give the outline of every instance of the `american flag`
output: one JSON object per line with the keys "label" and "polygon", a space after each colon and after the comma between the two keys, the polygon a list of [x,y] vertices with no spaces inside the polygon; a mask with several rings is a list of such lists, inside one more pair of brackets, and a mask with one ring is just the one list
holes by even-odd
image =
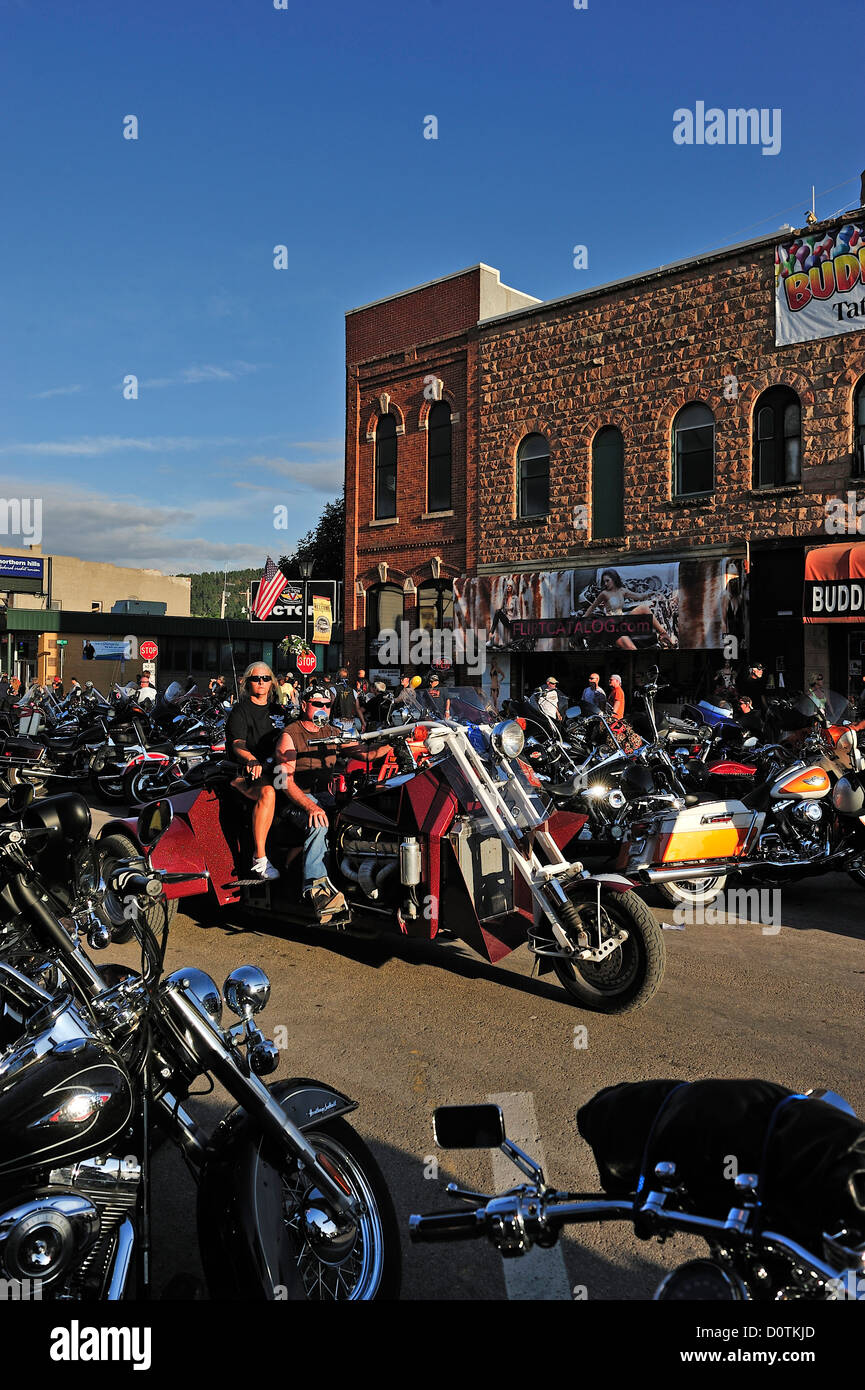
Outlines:
{"label": "american flag", "polygon": [[268,555],[264,573],[260,582],[253,609],[254,616],[262,621],[267,619],[287,583],[287,579]]}

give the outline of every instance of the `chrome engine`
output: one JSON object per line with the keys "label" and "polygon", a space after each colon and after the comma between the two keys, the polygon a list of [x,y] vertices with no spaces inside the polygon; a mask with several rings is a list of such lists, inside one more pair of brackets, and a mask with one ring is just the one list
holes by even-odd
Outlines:
{"label": "chrome engine", "polygon": [[136,1156],[116,1157],[96,1156],[50,1172],[47,1186],[0,1208],[0,1274],[7,1287],[20,1289],[13,1297],[58,1298],[73,1300],[104,1297],[121,1298],[129,1269],[134,1239],[133,1216],[140,1189],[141,1168]]}

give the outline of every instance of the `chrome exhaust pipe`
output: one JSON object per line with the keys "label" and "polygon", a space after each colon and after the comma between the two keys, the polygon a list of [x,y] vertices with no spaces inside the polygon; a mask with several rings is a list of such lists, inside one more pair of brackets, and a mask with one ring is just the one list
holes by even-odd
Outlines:
{"label": "chrome exhaust pipe", "polygon": [[836,861],[840,862],[846,855],[846,851],[817,859],[807,859],[780,861],[764,860],[740,860],[722,861],[701,867],[660,869],[648,868],[639,870],[637,876],[645,884],[694,880],[727,874],[754,871],[784,873],[806,868],[813,868],[819,863],[819,872],[827,872]]}

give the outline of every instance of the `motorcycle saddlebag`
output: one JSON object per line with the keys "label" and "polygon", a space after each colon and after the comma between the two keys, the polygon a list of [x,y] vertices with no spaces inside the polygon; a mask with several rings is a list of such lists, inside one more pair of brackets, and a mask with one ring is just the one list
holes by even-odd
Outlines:
{"label": "motorcycle saddlebag", "polygon": [[855,1232],[865,1231],[865,1124],[822,1100],[802,1096],[774,1083],[758,1080],[710,1080],[687,1083],[653,1081],[621,1085],[601,1091],[577,1113],[578,1129],[593,1149],[604,1189],[612,1195],[651,1190],[655,1165],[664,1161],[676,1163],[677,1178],[698,1213],[722,1220],[740,1200],[733,1184],[737,1173],[757,1173],[763,1228],[779,1229],[806,1242],[844,1226]]}

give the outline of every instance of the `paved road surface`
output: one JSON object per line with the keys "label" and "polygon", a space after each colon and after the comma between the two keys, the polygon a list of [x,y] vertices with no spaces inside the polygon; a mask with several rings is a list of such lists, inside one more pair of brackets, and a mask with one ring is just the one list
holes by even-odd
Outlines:
{"label": "paved road surface", "polygon": [[[735,922],[664,932],[669,958],[665,980],[649,1007],[620,1019],[607,1019],[569,1006],[557,985],[533,980],[525,948],[492,968],[455,943],[439,946],[358,944],[315,932],[244,929],[213,910],[197,921],[181,914],[172,935],[167,967],[196,963],[221,982],[233,965],[249,960],[262,966],[273,980],[273,997],[261,1020],[269,1037],[281,1026],[290,1040],[277,1076],[312,1075],[343,1089],[361,1103],[353,1121],[378,1155],[392,1188],[403,1230],[410,1212],[447,1206],[440,1189],[451,1178],[488,1191],[503,1180],[500,1162],[486,1153],[439,1153],[439,1181],[431,1180],[431,1116],[435,1104],[501,1097],[524,1146],[543,1150],[548,1178],[560,1186],[591,1191],[595,1184],[590,1152],[575,1133],[574,1111],[601,1086],[648,1077],[761,1076],[799,1089],[825,1085],[839,1090],[865,1115],[865,1085],[860,1064],[865,973],[863,893],[844,877],[832,876],[784,889],[781,932],[766,936],[757,923]],[[405,1248],[404,1295],[407,1299],[565,1297],[576,1287],[589,1299],[648,1299],[663,1271],[690,1255],[692,1247],[682,1239],[664,1247],[637,1242],[627,1227],[581,1227],[561,1245],[564,1257],[539,1253],[545,1265],[522,1286],[508,1288],[499,1256],[480,1244]],[[156,1281],[196,1266],[193,1184],[173,1149],[157,1157]],[[201,1122],[211,1126],[224,1110],[220,1093],[196,1103]],[[659,908],[658,919],[671,921],[671,910]]]}

